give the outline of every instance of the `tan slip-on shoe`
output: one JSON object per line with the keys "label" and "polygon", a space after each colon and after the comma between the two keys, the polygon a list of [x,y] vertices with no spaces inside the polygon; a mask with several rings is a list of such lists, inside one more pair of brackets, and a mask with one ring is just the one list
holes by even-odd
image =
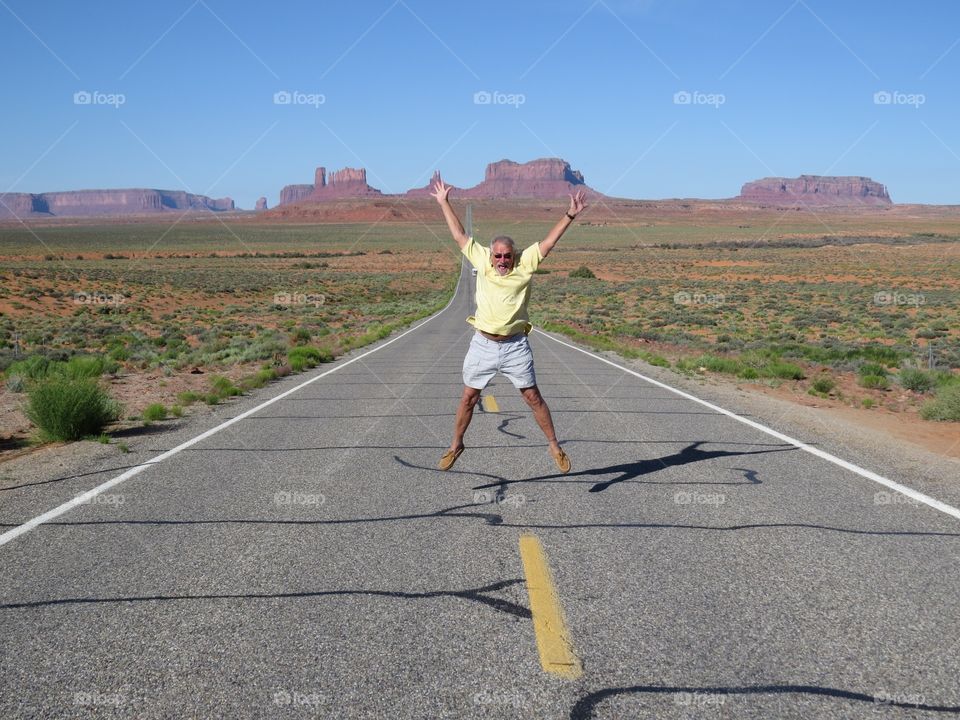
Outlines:
{"label": "tan slip-on shoe", "polygon": [[554,460],[558,468],[562,473],[566,473],[570,471],[572,465],[569,457],[561,447],[555,454],[551,448],[550,453]]}
{"label": "tan slip-on shoe", "polygon": [[449,451],[445,452],[438,463],[438,468],[443,471],[447,471],[453,466],[457,459],[462,453],[466,447],[462,446],[454,451]]}

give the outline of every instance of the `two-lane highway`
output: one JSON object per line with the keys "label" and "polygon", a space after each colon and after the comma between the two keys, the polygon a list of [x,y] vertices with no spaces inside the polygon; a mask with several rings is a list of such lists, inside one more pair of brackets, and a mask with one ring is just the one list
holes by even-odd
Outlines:
{"label": "two-lane highway", "polygon": [[[79,473],[61,481],[0,489],[2,596],[0,600],[0,713],[3,717],[658,718],[909,718],[960,715],[960,523],[948,497],[942,507],[852,466],[664,388],[539,332],[531,336],[540,384],[574,468],[559,475],[528,409],[506,378],[495,378],[467,434],[467,449],[449,473],[434,468],[450,437],[470,328],[472,282],[465,272],[458,293],[445,311],[388,341],[235,402],[212,419],[184,422],[154,436],[146,466]],[[49,512],[87,491],[94,491],[75,507]]]}

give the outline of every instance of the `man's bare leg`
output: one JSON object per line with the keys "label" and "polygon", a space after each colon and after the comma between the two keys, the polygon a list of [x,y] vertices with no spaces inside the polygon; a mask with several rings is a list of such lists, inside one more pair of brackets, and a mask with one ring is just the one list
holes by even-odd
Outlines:
{"label": "man's bare leg", "polygon": [[474,408],[479,400],[481,395],[481,390],[464,386],[463,393],[458,406],[456,415],[453,440],[448,450],[455,451],[464,446],[463,439],[466,431],[472,419]]}
{"label": "man's bare leg", "polygon": [[538,424],[543,432],[550,446],[551,452],[555,453],[560,450],[550,410],[546,402],[543,398],[537,386],[527,387],[520,391],[524,399],[530,407]]}

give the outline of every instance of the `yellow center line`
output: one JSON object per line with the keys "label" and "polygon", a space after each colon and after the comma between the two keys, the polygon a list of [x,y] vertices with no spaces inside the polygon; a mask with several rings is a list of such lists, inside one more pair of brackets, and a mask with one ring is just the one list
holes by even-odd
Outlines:
{"label": "yellow center line", "polygon": [[484,395],[482,398],[483,404],[483,408],[485,412],[490,412],[495,413],[499,412],[499,408],[496,400],[494,396],[490,395]]}
{"label": "yellow center line", "polygon": [[531,534],[523,534],[519,540],[520,552],[524,568],[531,611],[542,668],[547,672],[572,680],[582,675],[581,662],[574,653],[570,637],[559,602],[552,576],[542,545],[537,537]]}

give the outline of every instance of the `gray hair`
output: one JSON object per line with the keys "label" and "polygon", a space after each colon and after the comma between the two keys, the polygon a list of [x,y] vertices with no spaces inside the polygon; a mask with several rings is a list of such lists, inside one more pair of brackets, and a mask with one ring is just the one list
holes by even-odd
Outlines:
{"label": "gray hair", "polygon": [[498,236],[492,241],[490,246],[491,250],[495,244],[503,244],[508,246],[512,252],[515,248],[513,239],[507,236]]}

